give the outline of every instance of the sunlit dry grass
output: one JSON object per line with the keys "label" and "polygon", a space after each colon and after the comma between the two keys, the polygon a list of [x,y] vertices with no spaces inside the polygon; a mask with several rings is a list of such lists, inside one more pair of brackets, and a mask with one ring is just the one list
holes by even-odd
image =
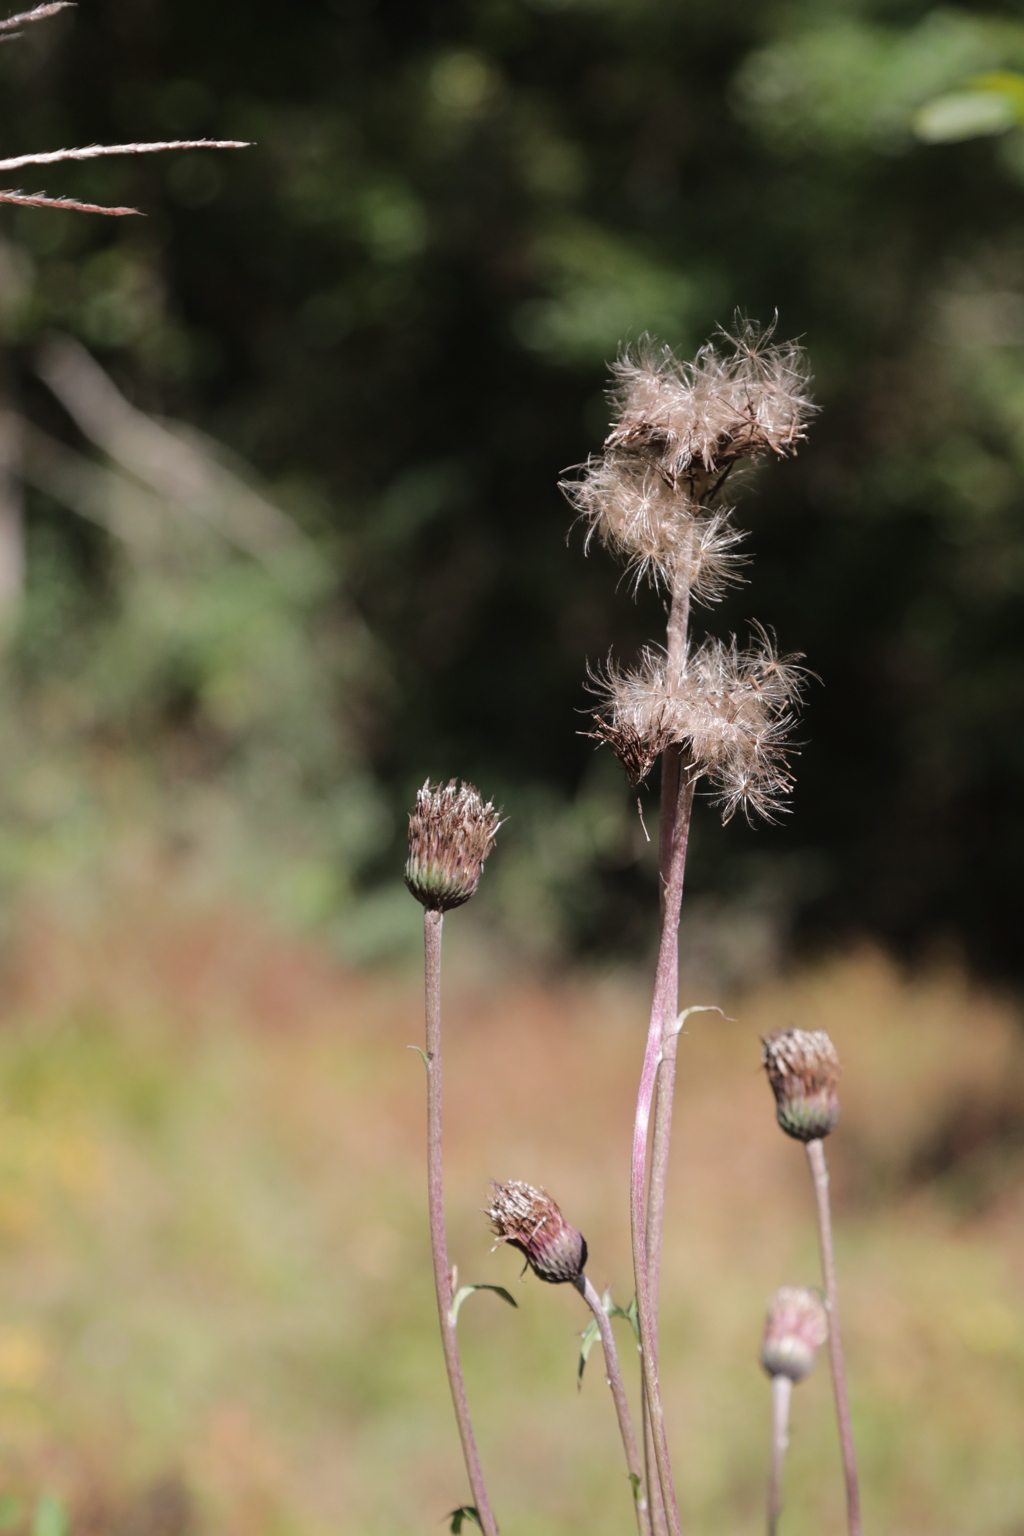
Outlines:
{"label": "sunlit dry grass", "polygon": [[[435,1332],[422,1189],[423,1118],[418,997],[411,979],[358,978],[240,914],[179,909],[144,888],[95,909],[26,912],[11,949],[0,1038],[0,1480],[29,1506],[44,1492],[65,1502],[75,1532],[122,1536],[384,1536],[436,1532],[465,1491]],[[790,1023],[830,1029],[845,1060],[843,1123],[831,1142],[850,1367],[869,1530],[938,1536],[1016,1536],[1024,1527],[1024,1040],[1014,1008],[969,987],[954,970],[908,979],[875,954],[832,959],[726,1003],[733,1020],[697,1015],[683,1044],[664,1294],[664,1376],[687,1531],[745,1536],[761,1529],[768,1387],[755,1364],[765,1298],[777,1285],[818,1279],[808,1182],[801,1149],[778,1132],[759,1067],[758,1034]],[[510,1285],[518,1311],[485,1293],[467,1303],[459,1325],[484,1459],[506,1536],[609,1536],[630,1531],[629,1501],[596,1352],[580,1394],[574,1368],[584,1308],[573,1290],[518,1281],[514,1254],[492,1253],[482,1210],[489,1176],[543,1183],[588,1236],[592,1278],[629,1300],[626,1156],[645,1014],[642,982],[628,978],[541,983],[454,966],[448,1021],[449,1204],[453,1251],[464,1277]],[[795,1536],[842,1530],[841,1484],[825,1369],[796,1393],[785,1530]]]}

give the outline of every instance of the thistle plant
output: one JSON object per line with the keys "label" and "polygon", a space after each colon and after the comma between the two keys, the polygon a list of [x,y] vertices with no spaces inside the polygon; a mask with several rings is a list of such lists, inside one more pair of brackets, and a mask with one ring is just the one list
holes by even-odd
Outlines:
{"label": "thistle plant", "polygon": [[769,1301],[761,1358],[762,1366],[771,1379],[772,1397],[772,1429],[767,1528],[769,1536],[776,1536],[781,1509],[782,1472],[788,1443],[789,1410],[793,1385],[805,1379],[813,1368],[818,1350],[828,1336],[828,1316],[817,1292],[803,1288],[783,1287]]}
{"label": "thistle plant", "polygon": [[409,824],[409,849],[405,875],[407,887],[424,908],[425,998],[425,1049],[423,1053],[427,1082],[427,1164],[428,1202],[434,1281],[445,1364],[473,1502],[462,1509],[475,1519],[487,1536],[497,1536],[498,1527],[491,1509],[471,1421],[456,1332],[459,1299],[449,1262],[444,1209],[442,1142],[441,964],[443,913],[467,902],[476,892],[484,862],[493,846],[500,823],[499,813],[470,785],[451,781],[446,786],[425,784],[418,793]]}
{"label": "thistle plant", "polygon": [[646,340],[614,365],[613,422],[602,455],[591,459],[562,487],[589,530],[625,561],[636,582],[647,579],[668,594],[665,645],[648,645],[633,668],[611,664],[596,681],[602,704],[592,733],[613,748],[635,786],[662,760],[659,848],[661,931],[650,1018],[635,1115],[631,1175],[631,1231],[642,1362],[645,1455],[654,1536],[679,1536],[680,1529],[659,1380],[658,1331],[659,1279],[678,1034],[678,934],[693,796],[699,780],[707,781],[726,821],[738,810],[771,819],[783,809],[792,782],[785,749],[802,678],[797,656],[780,656],[768,632],[756,625],[749,645],[710,637],[694,645],[690,632],[693,603],[713,604],[740,575],[737,547],[742,538],[724,501],[725,486],[741,461],[795,451],[811,414],[803,355],[795,344],[773,345],[770,332],[747,323],[703,347],[691,364]]}
{"label": "thistle plant", "polygon": [[830,1360],[846,1491],[849,1536],[861,1536],[859,1488],[840,1327],[838,1291],[829,1192],[829,1176],[823,1140],[838,1124],[840,1109],[837,1091],[840,1067],[838,1053],[826,1032],[791,1029],[778,1032],[763,1040],[763,1061],[775,1098],[778,1123],[786,1134],[804,1143],[814,1189],[821,1259],[829,1317]]}
{"label": "thistle plant", "polygon": [[[737,813],[770,821],[785,810],[792,783],[789,740],[804,677],[800,656],[780,654],[770,633],[756,622],[747,641],[691,634],[694,604],[713,604],[741,575],[740,540],[724,493],[743,461],[795,452],[812,413],[801,349],[745,321],[685,362],[647,340],[614,364],[613,421],[602,453],[584,463],[562,489],[586,525],[588,547],[595,536],[624,560],[635,584],[646,579],[667,595],[664,643],[650,642],[629,667],[611,662],[591,680],[600,700],[589,734],[613,749],[635,787],[660,763],[659,881],[661,925],[651,1007],[633,1127],[630,1181],[631,1243],[636,1298],[625,1311],[599,1295],[586,1273],[587,1243],[546,1192],[522,1181],[494,1184],[487,1211],[497,1243],[519,1250],[533,1274],[547,1284],[573,1284],[593,1313],[580,1355],[600,1336],[625,1455],[640,1536],[681,1536],[659,1373],[658,1325],[660,1274],[678,1040],[685,1017],[705,1006],[679,1009],[678,938],[694,792],[703,783],[725,822]],[[443,914],[472,897],[499,824],[494,807],[454,780],[446,786],[423,786],[412,814],[406,884],[424,907],[428,1106],[428,1186],[434,1273],[445,1358],[474,1503],[453,1512],[453,1531],[472,1518],[491,1536],[496,1530],[471,1426],[454,1327],[461,1299],[472,1287],[455,1288],[445,1238],[441,1151],[440,965]],[[826,1035],[787,1030],[763,1043],[782,1130],[805,1143],[815,1183],[828,1315],[813,1292],[784,1290],[773,1301],[761,1359],[773,1382],[773,1453],[768,1530],[777,1524],[791,1387],[810,1369],[815,1352],[828,1333],[846,1477],[851,1536],[860,1534],[856,1479],[841,1347],[823,1139],[838,1123],[837,1057]],[[639,1341],[642,1448],[636,1440],[611,1326],[615,1314],[630,1319]]]}

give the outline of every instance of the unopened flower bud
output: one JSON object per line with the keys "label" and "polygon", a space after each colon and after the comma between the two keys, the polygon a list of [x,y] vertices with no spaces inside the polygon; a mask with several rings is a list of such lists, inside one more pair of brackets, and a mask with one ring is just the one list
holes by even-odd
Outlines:
{"label": "unopened flower bud", "polygon": [[816,1291],[795,1287],[781,1287],[769,1302],[761,1360],[764,1369],[771,1376],[785,1376],[794,1382],[802,1381],[812,1370],[817,1352],[828,1337],[828,1317],[823,1303]]}
{"label": "unopened flower bud", "polygon": [[805,1142],[825,1137],[835,1128],[841,1115],[837,1087],[840,1069],[838,1053],[826,1032],[790,1029],[781,1031],[763,1039],[763,1061],[776,1101],[778,1124],[788,1135]]}
{"label": "unopened flower bud", "polygon": [[587,1260],[587,1243],[579,1232],[566,1221],[556,1203],[543,1191],[521,1181],[511,1181],[504,1184],[492,1183],[492,1199],[487,1211],[498,1243],[508,1243],[522,1253],[536,1277],[549,1283],[579,1283]]}
{"label": "unopened flower bud", "polygon": [[426,909],[443,912],[469,901],[477,889],[484,862],[491,850],[501,820],[492,803],[484,803],[474,786],[452,780],[445,786],[432,786],[428,780],[418,792],[415,807],[409,819],[409,854],[404,877],[409,890]]}

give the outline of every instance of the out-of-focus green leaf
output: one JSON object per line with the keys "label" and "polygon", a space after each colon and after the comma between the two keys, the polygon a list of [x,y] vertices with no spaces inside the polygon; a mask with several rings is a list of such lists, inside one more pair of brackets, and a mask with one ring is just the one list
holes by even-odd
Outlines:
{"label": "out-of-focus green leaf", "polygon": [[0,1532],[7,1531],[20,1524],[24,1516],[24,1505],[22,1500],[13,1494],[5,1494],[0,1499]]}
{"label": "out-of-focus green leaf", "polygon": [[67,1515],[62,1501],[55,1495],[46,1491],[38,1499],[32,1522],[32,1536],[66,1536],[69,1528]]}
{"label": "out-of-focus green leaf", "polygon": [[995,90],[976,89],[949,93],[936,98],[919,108],[913,118],[914,131],[919,138],[930,143],[955,142],[976,137],[1003,133],[1020,122],[1019,108],[1010,96]]}

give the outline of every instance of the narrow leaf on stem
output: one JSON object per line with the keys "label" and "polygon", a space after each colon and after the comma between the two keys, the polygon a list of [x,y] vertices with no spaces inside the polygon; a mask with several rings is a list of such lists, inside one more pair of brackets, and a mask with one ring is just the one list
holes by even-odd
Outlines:
{"label": "narrow leaf on stem", "polygon": [[514,1298],[507,1289],[499,1285],[489,1284],[466,1284],[459,1288],[454,1297],[449,1312],[449,1317],[453,1327],[456,1323],[463,1303],[472,1293],[479,1291],[491,1291],[498,1295],[515,1309],[518,1305]]}

